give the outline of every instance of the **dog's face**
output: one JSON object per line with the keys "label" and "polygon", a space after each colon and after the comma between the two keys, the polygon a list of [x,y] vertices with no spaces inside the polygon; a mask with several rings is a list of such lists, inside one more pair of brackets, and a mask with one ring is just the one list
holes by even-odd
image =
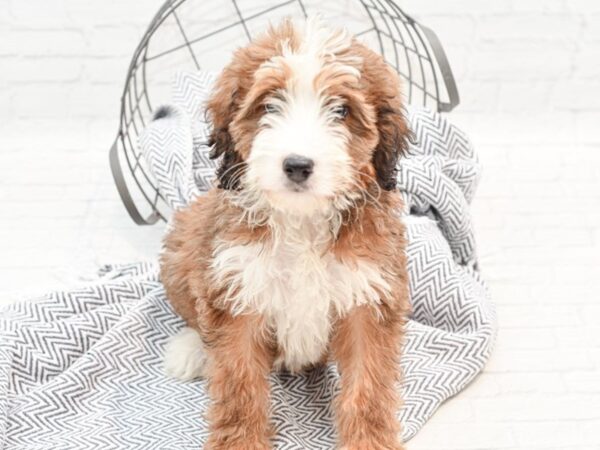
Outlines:
{"label": "dog's face", "polygon": [[207,107],[213,123],[213,157],[224,155],[218,173],[221,188],[248,190],[260,195],[274,208],[308,213],[316,209],[331,206],[344,207],[344,199],[351,202],[352,194],[363,191],[376,182],[383,190],[393,190],[396,184],[396,165],[401,152],[405,149],[408,132],[402,113],[398,77],[382,58],[355,41],[344,31],[331,31],[313,19],[300,28],[287,21],[237,52],[218,80],[215,92]]}

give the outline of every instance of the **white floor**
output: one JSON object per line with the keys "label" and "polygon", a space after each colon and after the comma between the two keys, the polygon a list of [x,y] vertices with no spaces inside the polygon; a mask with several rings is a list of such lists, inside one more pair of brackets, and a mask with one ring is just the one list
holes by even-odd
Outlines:
{"label": "white floor", "polygon": [[[597,115],[566,124],[557,117],[535,118],[527,129],[520,120],[458,116],[459,122],[473,134],[485,171],[473,212],[478,231],[482,265],[498,307],[501,331],[493,356],[484,372],[469,388],[443,406],[408,447],[413,450],[522,449],[600,449],[600,219],[600,119]],[[23,294],[76,283],[75,273],[90,272],[100,263],[152,258],[158,250],[162,227],[140,228],[131,223],[116,194],[108,168],[108,151],[117,123],[27,123],[8,126],[0,136],[0,306]]]}

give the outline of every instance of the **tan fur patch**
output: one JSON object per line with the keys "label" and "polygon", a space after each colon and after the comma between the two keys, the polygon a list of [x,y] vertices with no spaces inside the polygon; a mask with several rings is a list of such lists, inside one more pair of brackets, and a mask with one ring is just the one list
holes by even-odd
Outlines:
{"label": "tan fur patch", "polygon": [[[319,362],[328,351],[340,367],[342,388],[336,407],[341,444],[348,450],[401,450],[396,414],[399,404],[396,387],[399,377],[399,359],[404,324],[409,311],[404,229],[398,214],[402,205],[400,196],[394,191],[395,165],[406,144],[408,129],[403,117],[398,77],[379,56],[353,40],[345,47],[337,34],[318,36],[321,41],[340,49],[338,57],[325,62],[313,82],[333,98],[343,98],[350,111],[343,123],[348,137],[347,149],[354,169],[352,184],[346,187],[347,203],[331,201],[331,212],[296,235],[265,206],[259,207],[238,182],[260,126],[264,98],[289,85],[295,69],[282,60],[286,54],[302,51],[308,38],[286,21],[235,54],[231,64],[222,72],[208,106],[214,127],[215,155],[225,155],[219,175],[224,189],[214,189],[174,216],[173,228],[165,240],[161,263],[161,278],[174,309],[200,334],[209,360],[210,391],[214,401],[211,410],[211,436],[206,449],[269,449],[268,375],[277,360],[287,362],[296,369]],[[311,300],[296,293],[309,288],[313,294],[328,298],[322,311],[325,326],[315,335],[300,326],[299,351],[290,352],[290,344],[276,326],[295,327],[303,324],[273,319],[273,299],[277,296],[284,317],[286,308],[305,306],[316,321],[319,310],[310,310]],[[350,301],[335,297],[335,290],[341,290],[345,284],[360,286],[349,290]],[[264,292],[256,281],[259,272],[265,283]],[[317,283],[318,290],[301,283]],[[281,269],[288,263],[293,273]]]}

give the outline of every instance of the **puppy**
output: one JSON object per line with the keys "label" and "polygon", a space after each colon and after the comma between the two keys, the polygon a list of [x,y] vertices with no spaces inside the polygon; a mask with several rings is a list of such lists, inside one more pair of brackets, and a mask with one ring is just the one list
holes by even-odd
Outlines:
{"label": "puppy", "polygon": [[171,304],[189,325],[167,345],[165,366],[170,374],[185,379],[206,376],[213,402],[209,412],[210,434],[205,449],[269,449],[271,430],[269,424],[269,374],[272,369],[299,371],[332,358],[341,372],[341,390],[335,402],[340,447],[349,450],[394,450],[403,448],[399,438],[398,409],[399,354],[409,305],[404,229],[399,217],[402,201],[396,190],[396,165],[407,144],[409,132],[403,114],[398,76],[380,57],[352,38],[345,30],[329,30],[316,19],[299,26],[287,20],[238,51],[218,79],[207,108],[212,124],[212,157],[219,157],[218,186],[175,215],[161,258],[161,277]]}

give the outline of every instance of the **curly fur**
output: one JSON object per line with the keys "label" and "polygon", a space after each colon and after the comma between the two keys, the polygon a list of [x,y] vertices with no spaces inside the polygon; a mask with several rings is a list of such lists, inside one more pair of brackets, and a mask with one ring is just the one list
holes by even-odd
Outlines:
{"label": "curly fur", "polygon": [[[287,21],[238,51],[221,75],[207,107],[213,124],[213,157],[221,157],[218,173],[219,186],[177,214],[165,240],[160,271],[170,302],[191,328],[175,338],[165,359],[168,372],[182,378],[207,375],[213,402],[210,413],[211,433],[205,449],[270,449],[269,398],[268,374],[273,368],[302,371],[331,358],[336,361],[341,373],[341,391],[335,403],[341,448],[349,450],[401,450],[397,418],[399,369],[398,364],[405,321],[409,310],[404,229],[399,217],[401,198],[395,190],[395,170],[409,134],[403,115],[398,77],[379,56],[354,40],[345,31],[330,30],[314,20],[300,28]],[[315,171],[302,187],[290,185],[281,171],[281,159],[289,153],[307,155],[315,161]],[[347,108],[347,115],[339,115],[340,106]]]}

